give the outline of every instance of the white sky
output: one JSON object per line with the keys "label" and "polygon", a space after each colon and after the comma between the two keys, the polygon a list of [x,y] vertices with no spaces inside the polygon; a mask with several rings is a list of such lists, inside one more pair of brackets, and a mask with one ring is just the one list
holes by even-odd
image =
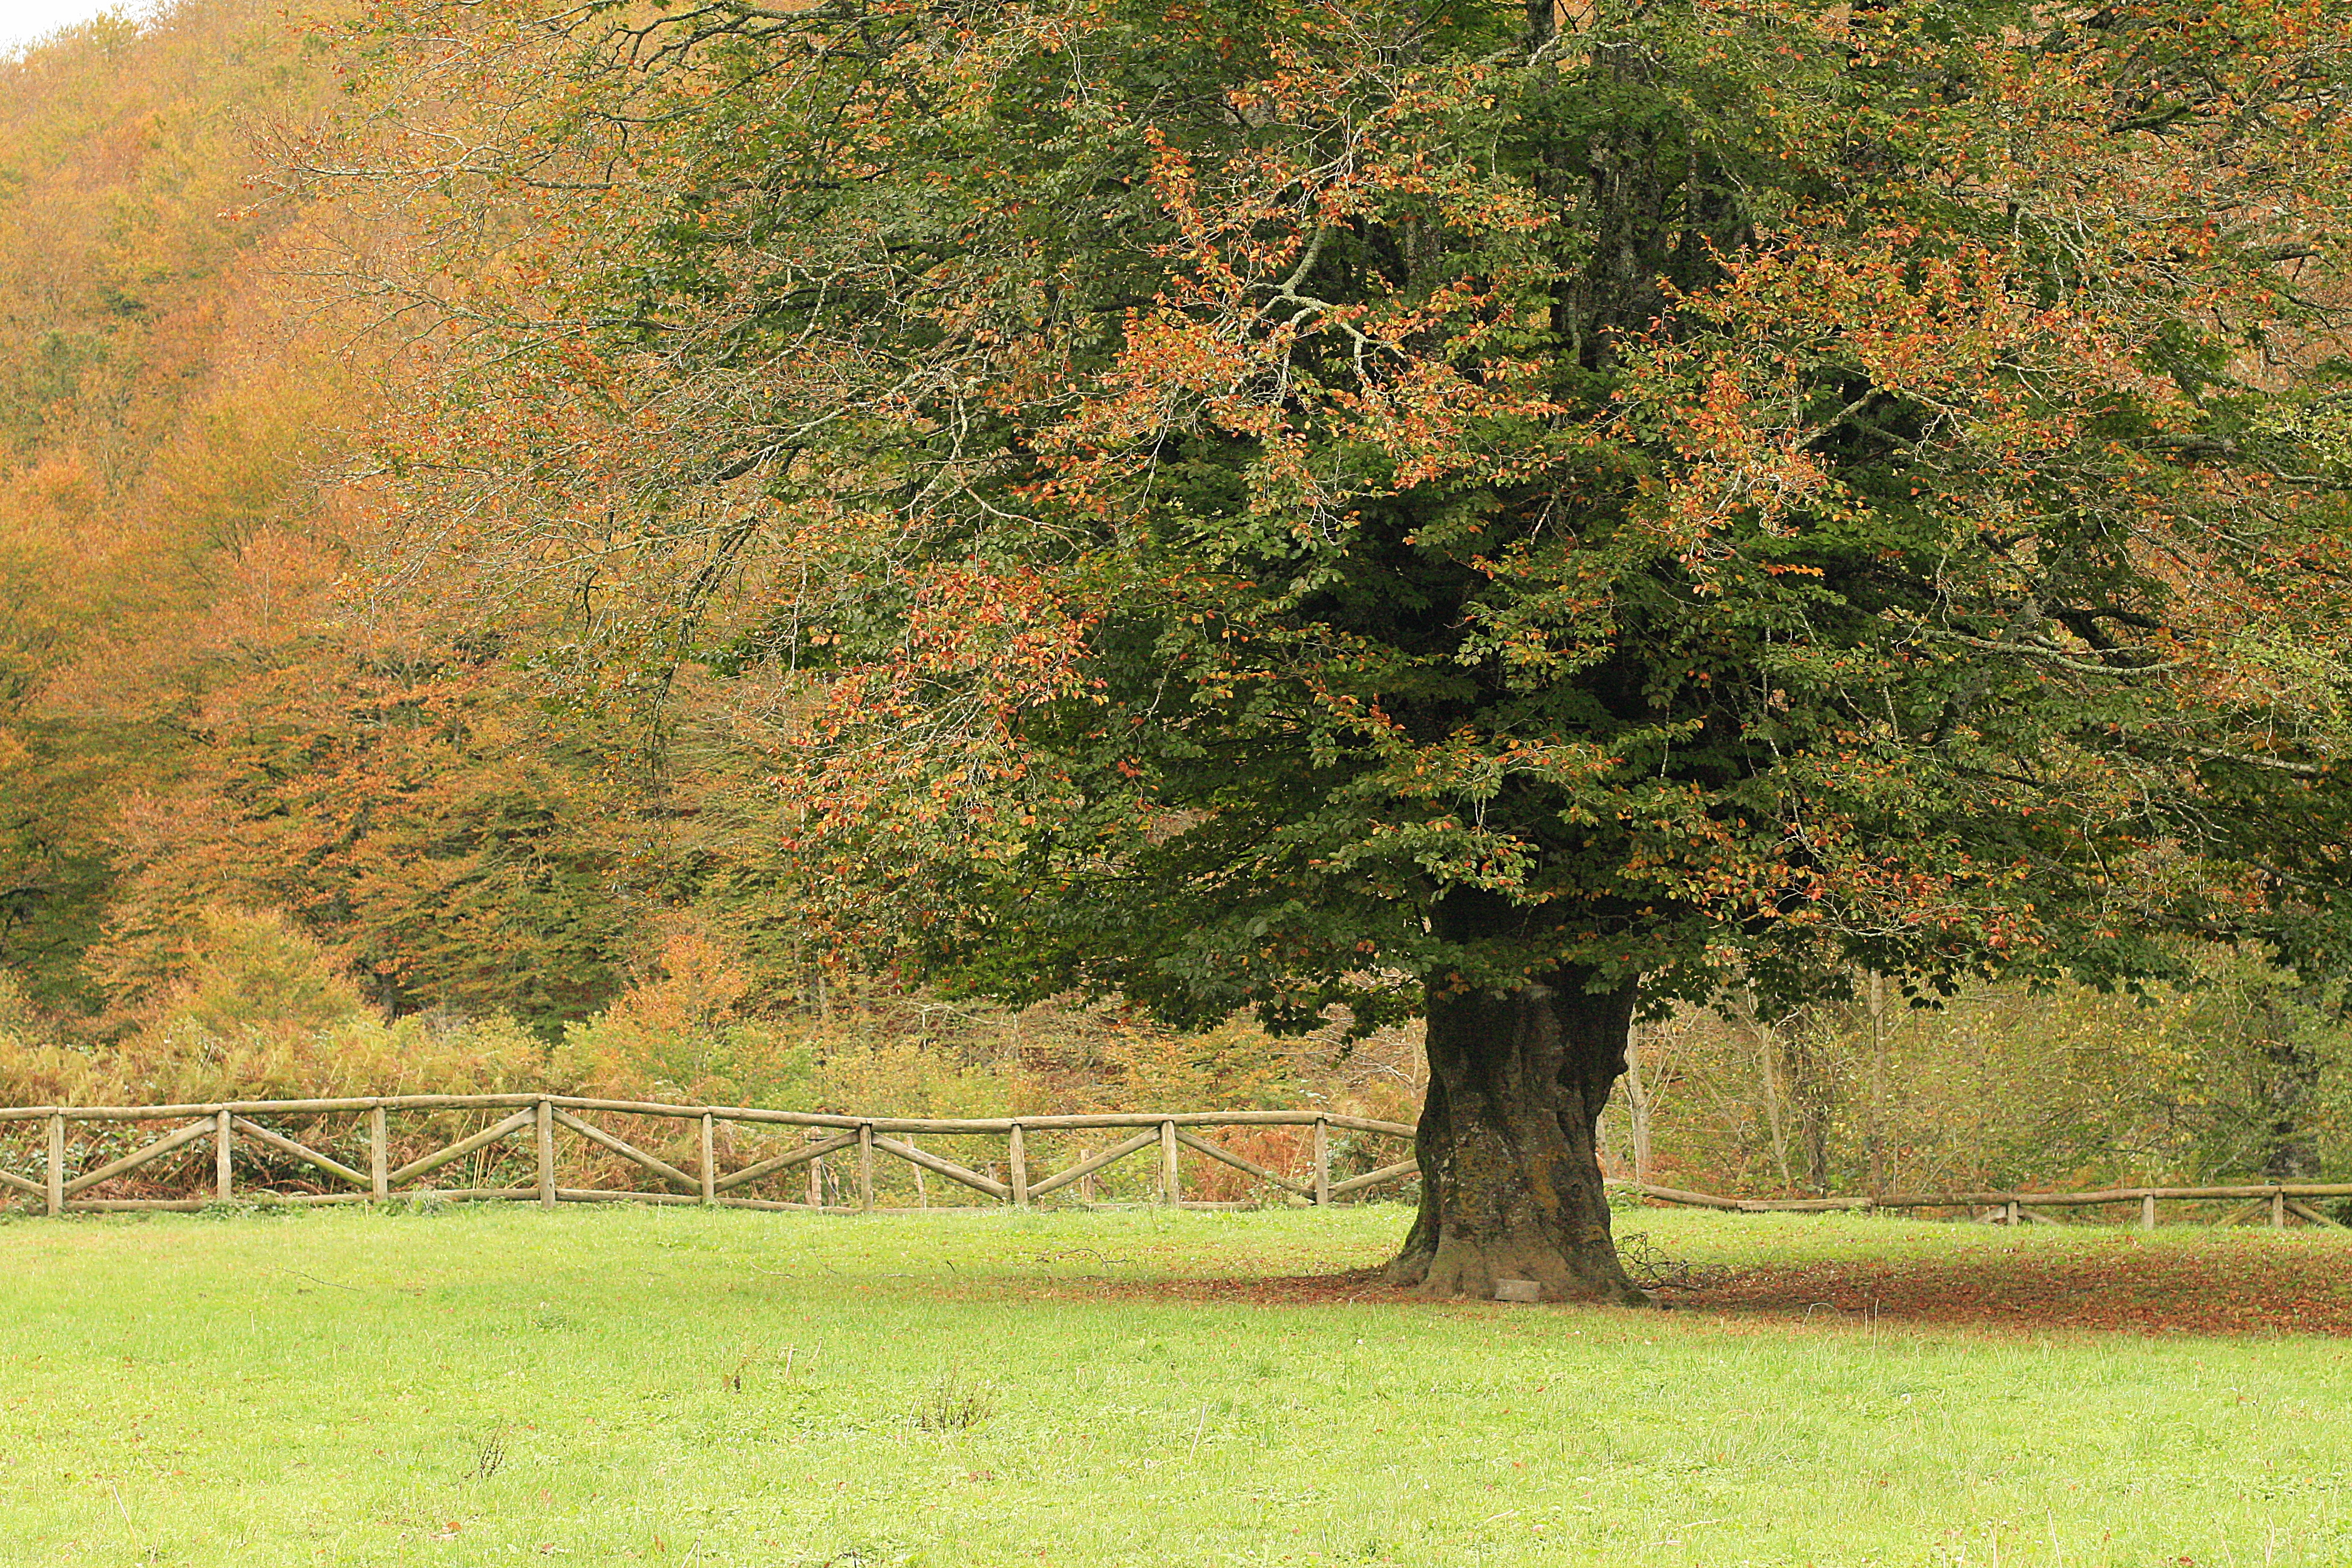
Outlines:
{"label": "white sky", "polygon": [[0,55],[16,54],[31,41],[64,26],[81,22],[109,10],[121,10],[140,16],[152,8],[147,0],[0,0]]}

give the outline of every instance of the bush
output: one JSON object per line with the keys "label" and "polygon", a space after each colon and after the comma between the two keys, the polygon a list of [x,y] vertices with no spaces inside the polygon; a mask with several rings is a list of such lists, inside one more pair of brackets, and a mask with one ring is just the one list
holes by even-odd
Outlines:
{"label": "bush", "polygon": [[[0,1101],[17,1104],[143,1104],[547,1091],[611,1099],[911,1116],[969,1117],[1091,1110],[1302,1107],[1409,1119],[1418,1078],[1412,1040],[1400,1034],[1339,1051],[1331,1036],[1279,1041],[1242,1021],[1197,1036],[1175,1036],[1119,1007],[1048,1005],[1018,1011],[875,984],[829,983],[817,1004],[751,1012],[754,976],[736,952],[688,920],[673,922],[654,962],[601,1014],[570,1025],[551,1046],[511,1018],[429,1012],[387,1021],[371,1010],[339,955],[275,912],[214,907],[193,918],[175,968],[157,982],[147,1022],[113,1044],[71,1044],[0,973]],[[1310,1169],[1307,1132],[1274,1127],[1220,1134],[1243,1157],[1303,1180]],[[394,1121],[394,1163],[490,1123],[494,1112],[406,1114]],[[683,1122],[621,1118],[613,1131],[656,1155],[688,1165],[698,1155],[696,1131]],[[333,1184],[298,1161],[240,1147],[238,1181],[297,1190]],[[1266,1195],[1257,1177],[1187,1156],[1187,1195],[1230,1202]],[[628,1185],[642,1173],[567,1137],[562,1157],[565,1184]],[[349,1163],[365,1164],[363,1131],[355,1119],[328,1117],[299,1136]],[[722,1131],[721,1159],[735,1165],[779,1152],[798,1134],[734,1126]],[[530,1180],[528,1150],[501,1143],[471,1164],[462,1185]],[[89,1124],[76,1131],[76,1163],[127,1151],[145,1135],[137,1127]],[[1390,1143],[1337,1132],[1332,1148],[1339,1178],[1397,1157]],[[946,1139],[938,1152],[994,1168],[1002,1141]],[[0,1154],[12,1167],[37,1158],[29,1123],[0,1134]],[[1033,1162],[1073,1159],[1085,1138],[1032,1138]],[[153,1168],[124,1181],[139,1187],[195,1182],[189,1170]],[[891,1162],[883,1168],[892,1203],[913,1198],[912,1173]],[[1145,1161],[1103,1178],[1114,1194],[1147,1180]],[[971,1194],[935,1179],[929,1202],[965,1202]]]}

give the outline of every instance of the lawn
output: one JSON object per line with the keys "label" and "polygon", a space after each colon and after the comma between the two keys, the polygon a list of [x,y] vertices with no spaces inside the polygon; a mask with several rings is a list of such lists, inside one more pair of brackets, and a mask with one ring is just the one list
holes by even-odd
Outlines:
{"label": "lawn", "polygon": [[[827,1216],[584,1205],[214,1215],[0,1223],[0,1556],[12,1563],[129,1564],[650,1563],[703,1565],[1428,1563],[2278,1565],[2352,1563],[2352,1337],[2105,1332],[1907,1321],[1868,1311],[1709,1307],[1667,1312],[1278,1299],[1202,1282],[1347,1269],[1378,1261],[1402,1231],[1403,1211]],[[1882,1218],[1658,1213],[1620,1215],[1668,1254],[1702,1263],[1817,1268],[1843,1258],[1970,1262],[2020,1278],[2095,1258],[2204,1257],[2352,1270],[2346,1237],[2003,1231]]]}

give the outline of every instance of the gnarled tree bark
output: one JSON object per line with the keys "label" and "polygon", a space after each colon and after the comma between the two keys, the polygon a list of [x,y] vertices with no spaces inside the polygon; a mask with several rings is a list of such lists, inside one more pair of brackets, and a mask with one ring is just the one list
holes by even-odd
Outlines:
{"label": "gnarled tree bark", "polygon": [[1492,1298],[1500,1279],[1536,1280],[1545,1299],[1643,1305],[1650,1300],[1625,1273],[1615,1248],[1597,1154],[1596,1124],[1616,1078],[1622,1072],[1636,989],[1631,981],[1595,994],[1589,974],[1571,971],[1507,991],[1453,990],[1433,980],[1427,1008],[1429,1084],[1415,1143],[1423,1181],[1420,1210],[1389,1279],[1429,1299]]}

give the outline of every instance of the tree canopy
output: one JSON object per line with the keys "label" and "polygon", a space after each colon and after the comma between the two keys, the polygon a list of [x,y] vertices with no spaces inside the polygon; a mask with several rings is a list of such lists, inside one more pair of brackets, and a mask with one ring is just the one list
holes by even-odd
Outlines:
{"label": "tree canopy", "polygon": [[[1294,1022],[1343,1002],[1372,1020],[1419,1000],[1395,979],[1447,971],[1497,983],[1573,966],[1685,990],[1728,962],[1814,969],[1817,944],[1925,976],[2019,964],[2113,979],[2165,966],[2156,931],[2263,929],[2292,946],[2318,942],[2340,874],[2342,494],[2352,421],[2337,336],[2347,190],[2339,26],[2317,5],[2052,11],[2011,5],[836,5],[566,14],[576,94],[473,173],[568,213],[563,311],[530,321],[529,381],[475,381],[466,408],[567,391],[663,440],[514,439],[500,478],[572,487],[590,454],[606,464],[597,550],[510,528],[488,544],[585,562],[661,557],[670,626],[635,651],[656,667],[787,661],[806,700],[782,789],[824,905],[1000,989],[1111,985],[1204,1018],[1251,1002]],[[1521,910],[1508,942],[1449,942],[1424,917],[1457,889]],[[526,16],[484,20],[436,69],[509,66]],[[730,573],[759,572],[758,605],[708,637],[696,621]]]}

